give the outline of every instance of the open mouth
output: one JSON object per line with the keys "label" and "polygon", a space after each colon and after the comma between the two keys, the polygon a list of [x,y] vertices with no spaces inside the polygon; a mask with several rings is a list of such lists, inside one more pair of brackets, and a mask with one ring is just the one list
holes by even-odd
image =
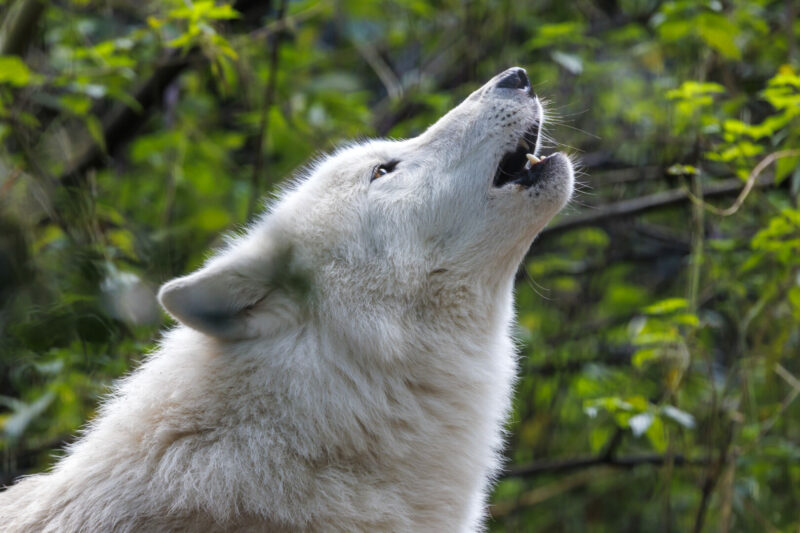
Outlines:
{"label": "open mouth", "polygon": [[540,181],[549,162],[549,157],[538,158],[535,154],[539,132],[539,125],[537,122],[527,130],[520,139],[515,150],[507,153],[503,156],[497,168],[493,181],[493,186],[498,188],[510,183],[514,183],[526,188],[530,187]]}

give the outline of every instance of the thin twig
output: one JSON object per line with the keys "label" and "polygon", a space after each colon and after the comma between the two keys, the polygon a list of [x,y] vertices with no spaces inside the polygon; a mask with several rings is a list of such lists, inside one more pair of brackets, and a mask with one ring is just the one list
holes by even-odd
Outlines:
{"label": "thin twig", "polygon": [[[700,184],[699,176],[692,176],[692,183],[694,193],[687,193],[693,202],[692,209],[692,217],[694,225],[694,229],[692,233],[693,249],[691,256],[689,290],[689,308],[691,313],[696,314],[699,307],[698,298],[704,251],[705,234],[703,189]],[[707,510],[714,490],[723,467],[719,462],[710,462],[707,468],[705,478],[703,483],[701,500],[695,517],[693,533],[700,533],[703,527]],[[717,416],[710,416],[709,428],[705,431],[709,449],[712,445],[717,423]],[[711,413],[716,413],[718,409],[718,395],[716,387],[712,387],[711,398]],[[713,358],[709,350],[706,362],[709,382],[713,382]],[[725,455],[720,452],[720,462]],[[693,332],[689,332],[689,339],[693,336]],[[699,198],[699,202],[694,201]]]}
{"label": "thin twig", "polygon": [[390,100],[397,100],[403,97],[403,87],[397,76],[391,68],[371,45],[359,42],[356,38],[352,40],[356,49],[373,70],[384,86],[386,90]]}
{"label": "thin twig", "polygon": [[800,394],[800,381],[785,368],[777,362],[774,365],[774,371],[790,385],[792,389],[786,396],[781,403],[778,412],[763,424],[759,433],[759,439],[763,438],[772,428],[791,404]]}
{"label": "thin twig", "polygon": [[721,482],[722,486],[721,493],[721,497],[722,501],[720,513],[720,529],[721,533],[729,533],[731,526],[732,506],[735,481],[735,477],[736,461],[727,461],[727,465],[723,473]]}
{"label": "thin twig", "polygon": [[291,16],[287,16],[282,19],[274,21],[246,35],[245,39],[250,42],[277,34],[294,28],[299,23],[304,22],[325,11],[326,7],[326,3],[320,3],[312,6]]}
{"label": "thin twig", "polygon": [[496,519],[507,515],[523,507],[530,507],[557,496],[563,493],[591,482],[608,477],[614,474],[615,470],[609,467],[602,469],[577,472],[544,486],[535,488],[522,494],[515,501],[494,503],[490,508],[490,515]]}
{"label": "thin twig", "polygon": [[768,155],[757,164],[750,173],[745,183],[745,185],[732,205],[725,209],[720,209],[704,202],[703,199],[691,193],[687,193],[690,200],[694,203],[704,208],[714,214],[725,217],[735,214],[741,207],[753,188],[759,176],[770,164],[779,159],[787,157],[800,156],[800,150],[794,149],[775,152]]}
{"label": "thin twig", "polygon": [[[701,533],[703,529],[713,493],[717,486],[720,478],[723,472],[727,467],[728,463],[735,459],[730,450],[731,444],[733,437],[733,428],[730,426],[723,428],[728,430],[722,440],[718,458],[707,461],[707,465],[706,473],[701,492],[701,500],[695,518],[693,533]],[[713,436],[713,427],[706,431]],[[715,405],[712,411],[712,420],[714,414],[717,410]]]}
{"label": "thin twig", "polygon": [[771,533],[778,533],[781,531],[771,523],[759,510],[754,504],[749,497],[744,497],[742,501],[744,505],[762,526],[764,528],[763,531]]}
{"label": "thin twig", "polygon": [[0,200],[4,199],[18,179],[22,173],[22,169],[19,167],[15,167],[0,187]]}

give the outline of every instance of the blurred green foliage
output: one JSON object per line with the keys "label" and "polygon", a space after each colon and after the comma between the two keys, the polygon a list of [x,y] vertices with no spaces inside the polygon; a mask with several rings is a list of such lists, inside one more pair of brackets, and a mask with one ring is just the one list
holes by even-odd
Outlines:
{"label": "blurred green foliage", "polygon": [[[798,531],[800,522],[800,168],[800,122],[800,2],[763,0],[695,1],[617,0],[544,1],[529,5],[502,0],[225,2],[181,0],[162,2],[2,0],[0,20],[0,420],[3,480],[48,467],[52,454],[89,419],[112,381],[132,369],[155,342],[163,321],[153,296],[158,284],[199,266],[222,233],[247,223],[255,197],[268,192],[313,156],[358,136],[414,136],[492,75],[514,64],[526,67],[538,94],[549,101],[549,147],[579,154],[585,169],[576,201],[538,241],[518,283],[518,334],[523,353],[507,452],[510,467],[493,494],[492,531]],[[757,185],[742,201],[701,197],[732,180]],[[608,210],[637,201],[645,207],[621,216]],[[658,203],[667,191],[680,193],[679,201]],[[756,165],[771,153],[781,155],[772,164]],[[582,216],[580,224],[558,226]]]}

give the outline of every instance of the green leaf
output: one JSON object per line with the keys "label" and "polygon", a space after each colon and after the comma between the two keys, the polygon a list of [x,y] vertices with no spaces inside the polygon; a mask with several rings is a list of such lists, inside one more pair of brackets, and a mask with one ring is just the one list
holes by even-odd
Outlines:
{"label": "green leaf", "polygon": [[628,419],[628,424],[634,436],[638,437],[646,433],[654,421],[656,416],[650,412],[644,412],[633,416]]}
{"label": "green leaf", "polygon": [[4,420],[3,425],[3,430],[10,439],[15,440],[21,437],[30,423],[42,414],[52,402],[55,396],[52,392],[47,392],[31,404],[25,403],[17,399],[4,396],[0,396],[0,403],[4,404],[12,409],[12,415]]}
{"label": "green leaf", "polygon": [[654,415],[652,420],[646,432],[646,435],[652,447],[659,453],[664,453],[667,448],[667,434],[663,423],[660,417]]}
{"label": "green leaf", "polygon": [[207,18],[221,20],[239,18],[241,15],[230,4],[224,4],[219,6],[215,6],[208,10],[207,14]]}
{"label": "green leaf", "polygon": [[693,327],[698,327],[700,324],[699,318],[695,314],[689,313],[681,313],[671,317],[670,319],[673,323],[686,326]]}
{"label": "green leaf", "polygon": [[91,109],[91,99],[85,96],[76,94],[63,94],[59,99],[59,104],[65,109],[71,113],[80,116],[84,115]]}
{"label": "green leaf", "polygon": [[736,44],[734,39],[738,32],[738,28],[722,15],[707,13],[703,13],[697,17],[697,31],[700,36],[708,45],[717,50],[720,54],[729,59],[741,59],[741,53]]}
{"label": "green leaf", "polygon": [[661,413],[665,416],[676,422],[682,426],[691,429],[695,427],[695,418],[690,414],[675,407],[670,405],[666,405],[661,408]]}
{"label": "green leaf", "polygon": [[613,434],[612,429],[607,425],[597,425],[590,430],[589,438],[590,448],[593,453],[598,453],[606,447]]}
{"label": "green leaf", "polygon": [[700,171],[696,167],[689,165],[674,164],[667,169],[667,173],[670,175],[675,175],[679,176],[686,175],[698,175]]}
{"label": "green leaf", "polygon": [[730,162],[742,159],[746,159],[760,154],[764,151],[764,147],[753,143],[749,141],[740,141],[720,152],[707,152],[704,156],[713,161]]}
{"label": "green leaf", "polygon": [[92,138],[103,151],[106,151],[106,143],[102,125],[96,116],[91,114],[84,117],[84,121]]}
{"label": "green leaf", "polygon": [[792,287],[788,292],[788,300],[790,303],[794,316],[798,319],[800,319],[800,286]]}
{"label": "green leaf", "polygon": [[725,91],[724,87],[718,83],[705,82],[685,81],[677,89],[669,90],[665,96],[669,99],[698,100],[710,103],[711,99],[705,100],[710,95],[724,93]]}
{"label": "green leaf", "polygon": [[662,353],[659,348],[651,347],[649,348],[638,349],[632,356],[632,363],[635,368],[641,369],[644,365],[654,361],[660,359]]}
{"label": "green leaf", "polygon": [[648,314],[659,315],[673,313],[677,311],[688,309],[688,300],[684,298],[669,298],[655,303],[645,308],[644,312]]}
{"label": "green leaf", "polygon": [[800,164],[800,157],[797,156],[793,157],[786,157],[779,159],[775,162],[775,183],[778,184],[782,182],[796,170]]}
{"label": "green leaf", "polygon": [[531,49],[535,49],[557,44],[568,43],[572,45],[581,38],[585,30],[585,24],[580,21],[572,21],[568,22],[551,24],[543,24],[538,26],[536,35],[527,42],[526,46]]}
{"label": "green leaf", "polygon": [[800,74],[795,73],[790,70],[785,70],[783,69],[770,79],[766,84],[770,87],[788,86],[800,90]]}
{"label": "green leaf", "polygon": [[33,78],[32,74],[20,57],[13,55],[0,56],[0,83],[7,83],[14,86],[26,86]]}
{"label": "green leaf", "polygon": [[222,230],[231,222],[230,213],[227,211],[219,208],[209,207],[197,213],[192,222],[193,226],[197,227],[209,232],[216,232]]}
{"label": "green leaf", "polygon": [[552,59],[573,75],[580,75],[583,71],[583,61],[579,56],[555,50],[551,54]]}

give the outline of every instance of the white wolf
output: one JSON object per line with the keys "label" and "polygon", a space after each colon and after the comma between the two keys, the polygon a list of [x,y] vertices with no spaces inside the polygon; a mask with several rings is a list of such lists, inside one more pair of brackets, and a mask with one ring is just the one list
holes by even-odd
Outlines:
{"label": "white wolf", "polygon": [[134,373],[119,383],[93,423],[48,474],[29,476],[0,495],[0,526],[4,532],[319,531],[474,531],[482,529],[487,490],[500,465],[500,451],[516,366],[510,331],[514,273],[537,233],[567,203],[573,188],[573,167],[563,153],[537,158],[543,111],[523,69],[513,67],[494,78],[414,140],[371,141],[349,146],[322,160],[279,199],[263,217],[195,273],[166,283],[159,295],[162,305],[182,324],[166,334],[159,348]]}

